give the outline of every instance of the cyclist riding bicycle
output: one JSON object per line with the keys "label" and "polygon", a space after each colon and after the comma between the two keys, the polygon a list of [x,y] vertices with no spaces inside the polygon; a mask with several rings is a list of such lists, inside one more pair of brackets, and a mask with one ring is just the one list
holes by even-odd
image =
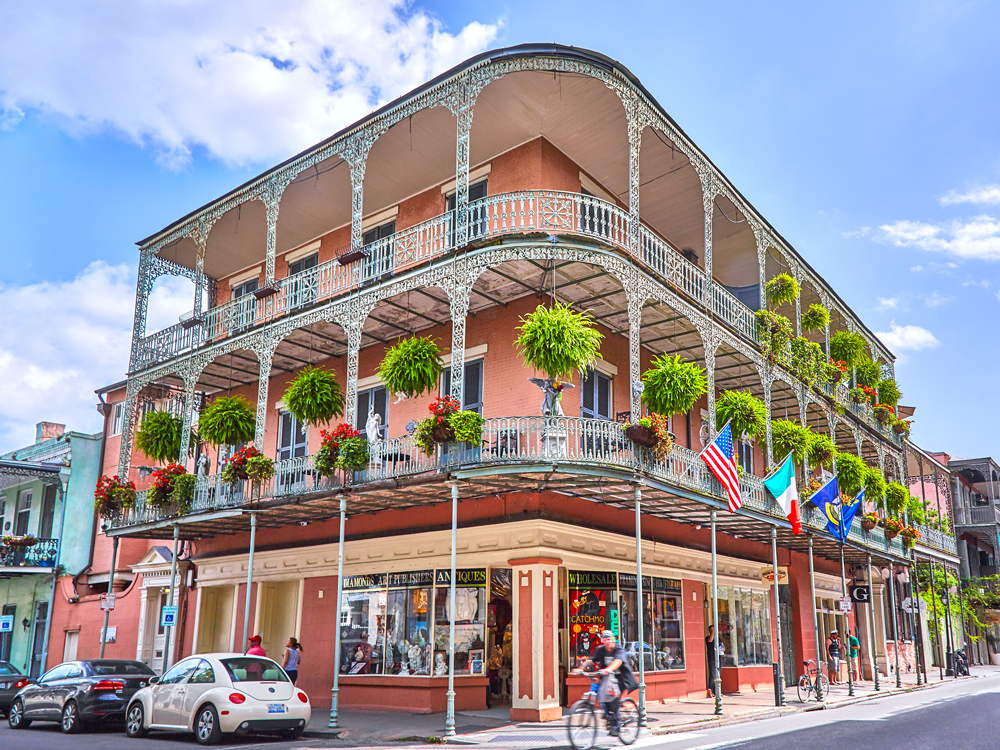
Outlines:
{"label": "cyclist riding bicycle", "polygon": [[609,699],[601,701],[609,718],[608,733],[613,736],[618,735],[620,724],[619,709],[622,695],[637,688],[638,683],[630,666],[626,652],[621,645],[617,644],[614,634],[610,630],[606,630],[601,633],[601,645],[595,650],[592,661],[593,665],[597,667],[598,673],[605,676],[612,675],[612,679],[616,680],[619,694]]}

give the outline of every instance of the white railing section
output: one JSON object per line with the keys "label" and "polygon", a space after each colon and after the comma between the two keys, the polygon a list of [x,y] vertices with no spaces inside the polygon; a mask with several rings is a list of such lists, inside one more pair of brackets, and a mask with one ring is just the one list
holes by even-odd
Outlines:
{"label": "white railing section", "polygon": [[703,303],[705,298],[706,275],[699,267],[680,254],[671,246],[643,225],[638,230],[640,259],[664,279],[697,302]]}
{"label": "white railing section", "polygon": [[1000,506],[992,505],[985,506],[961,507],[955,509],[955,523],[965,525],[1000,525]]}
{"label": "white railing section", "polygon": [[747,338],[755,342],[758,342],[756,319],[755,314],[724,286],[716,282],[712,284],[713,296],[713,312],[724,320],[728,322]]}
{"label": "white railing section", "polygon": [[920,536],[917,541],[917,544],[933,548],[957,556],[957,542],[954,536],[941,531],[924,525],[913,524],[920,532]]}

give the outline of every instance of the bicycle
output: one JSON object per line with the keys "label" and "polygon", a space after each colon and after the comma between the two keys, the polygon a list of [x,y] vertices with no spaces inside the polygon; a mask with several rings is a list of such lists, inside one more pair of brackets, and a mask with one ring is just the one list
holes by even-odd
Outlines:
{"label": "bicycle", "polygon": [[[610,721],[611,717],[604,704],[598,701],[599,675],[591,675],[592,683],[590,689],[585,692],[581,699],[571,706],[567,719],[567,730],[570,744],[576,750],[588,750],[596,744],[598,728],[597,706],[600,706],[601,714],[606,723]],[[619,705],[619,726],[618,739],[625,745],[632,745],[639,735],[639,717],[637,705],[631,698],[623,698]]]}
{"label": "bicycle", "polygon": [[[818,701],[823,699],[823,696],[829,695],[829,682],[827,677],[812,659],[803,662],[806,671],[800,677],[797,686],[797,693],[799,702],[806,702],[811,696],[815,696]],[[816,694],[816,681],[819,681],[821,694]],[[813,665],[811,669],[809,665]]]}

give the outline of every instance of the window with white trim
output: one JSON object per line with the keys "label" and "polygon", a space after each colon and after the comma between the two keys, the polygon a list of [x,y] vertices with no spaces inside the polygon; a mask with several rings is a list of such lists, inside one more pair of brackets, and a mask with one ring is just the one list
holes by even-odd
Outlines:
{"label": "window with white trim", "polygon": [[[483,358],[465,363],[464,368],[463,400],[462,409],[482,414],[483,400],[483,384],[484,362]],[[442,374],[441,385],[441,396],[451,395],[451,369],[448,365]]]}
{"label": "window with white trim", "polygon": [[125,406],[125,402],[119,402],[114,405],[113,414],[111,424],[110,436],[116,436],[121,435],[124,427]]}

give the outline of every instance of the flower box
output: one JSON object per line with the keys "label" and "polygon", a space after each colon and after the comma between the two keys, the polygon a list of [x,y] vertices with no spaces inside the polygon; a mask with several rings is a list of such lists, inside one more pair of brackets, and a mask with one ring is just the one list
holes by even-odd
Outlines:
{"label": "flower box", "polygon": [[350,249],[336,257],[339,265],[344,266],[361,259],[367,255],[362,247],[355,249]]}
{"label": "flower box", "polygon": [[876,528],[877,522],[869,519],[862,519],[861,524],[862,528],[866,531],[870,531]]}
{"label": "flower box", "polygon": [[2,537],[2,541],[5,546],[12,547],[30,547],[36,545],[39,540],[31,535],[19,536],[14,536],[6,535]]}
{"label": "flower box", "polygon": [[628,439],[643,447],[650,448],[655,447],[658,442],[658,436],[654,429],[638,424],[633,424],[625,429],[625,434]]}
{"label": "flower box", "polygon": [[898,530],[891,527],[886,527],[884,530],[885,537],[890,540],[894,539],[899,534]]}
{"label": "flower box", "polygon": [[448,443],[454,441],[455,434],[453,428],[449,425],[446,424],[442,425],[435,425],[432,430],[433,440],[437,443]]}
{"label": "flower box", "polygon": [[892,430],[897,434],[903,434],[908,431],[907,426],[902,422],[898,422],[892,425]]}

